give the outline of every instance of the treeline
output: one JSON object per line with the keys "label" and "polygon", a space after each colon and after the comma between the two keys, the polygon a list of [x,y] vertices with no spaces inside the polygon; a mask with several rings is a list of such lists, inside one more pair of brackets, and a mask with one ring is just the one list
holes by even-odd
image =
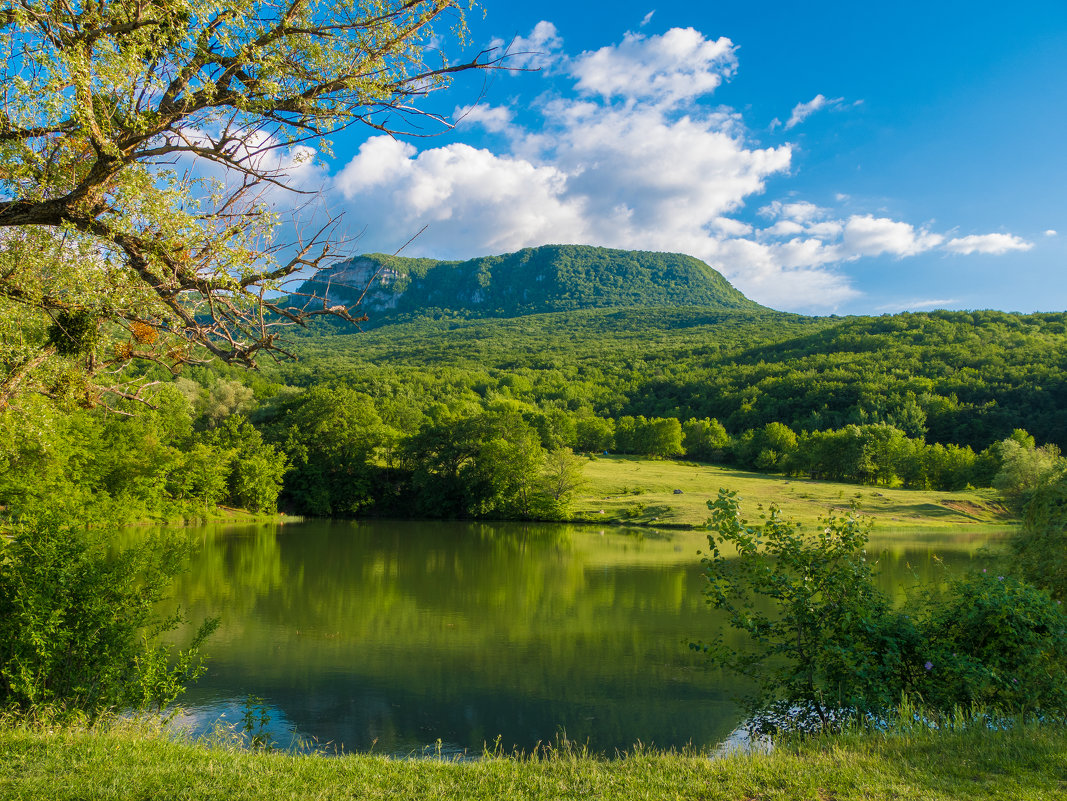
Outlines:
{"label": "treeline", "polygon": [[685,458],[746,469],[845,482],[953,490],[974,486],[995,486],[1009,493],[1060,458],[1056,445],[1040,446],[1022,429],[978,452],[966,445],[930,443],[885,423],[798,432],[778,421],[733,434],[717,419],[629,416],[614,419],[523,402],[505,392],[467,393],[457,388],[403,386],[406,392],[379,397],[331,382],[305,389],[282,386],[257,377],[253,387],[201,368],[163,388],[155,397],[155,408],[130,415],[83,409],[62,410],[42,401],[36,429],[30,432],[11,414],[0,421],[3,445],[0,468],[0,504],[13,509],[32,509],[62,502],[131,519],[206,515],[218,504],[266,513],[279,508],[295,514],[344,517],[361,515],[439,518],[556,519],[567,517],[569,499],[581,488],[582,454],[617,453],[656,458]]}
{"label": "treeline", "polygon": [[79,518],[88,515],[118,521],[199,517],[212,513],[218,504],[259,512],[275,512],[286,466],[285,456],[273,445],[265,442],[261,433],[237,412],[252,406],[252,390],[238,383],[219,378],[209,390],[188,379],[164,387],[153,397],[154,408],[140,408],[135,413],[119,414],[103,409],[64,408],[45,400],[25,399],[17,413],[0,414],[0,505],[17,514],[53,514],[61,508],[76,511]]}
{"label": "treeline", "polygon": [[1011,484],[1004,472],[1009,439],[1034,460],[1049,459],[1067,439],[1067,314],[939,313],[872,318],[824,319],[691,308],[602,310],[498,320],[418,322],[355,335],[316,330],[295,344],[304,361],[251,373],[223,366],[188,368],[176,381],[164,373],[148,376],[167,383],[149,407],[83,409],[39,399],[0,419],[0,505],[18,509],[51,502],[106,506],[128,519],[198,515],[217,504],[263,511],[278,507],[298,514],[549,518],[565,514],[566,492],[548,491],[548,462],[565,460],[567,453],[616,453],[697,460],[747,469],[852,482],[946,489]]}
{"label": "treeline", "polygon": [[335,329],[318,328],[294,345],[303,360],[270,374],[277,382],[304,387],[335,379],[380,399],[413,391],[480,399],[502,394],[542,408],[613,419],[629,416],[719,420],[730,432],[741,432],[779,421],[797,432],[886,424],[931,444],[970,446],[977,453],[1022,427],[1041,441],[1067,446],[1067,313],[1021,315],[992,311],[901,314],[881,317],[823,318],[688,308],[647,308],[620,310],[591,310],[499,320],[424,319],[360,334],[338,334]]}

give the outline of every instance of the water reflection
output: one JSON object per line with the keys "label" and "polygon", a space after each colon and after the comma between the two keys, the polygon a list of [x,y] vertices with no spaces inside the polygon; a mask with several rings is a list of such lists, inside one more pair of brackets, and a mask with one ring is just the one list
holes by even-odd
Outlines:
{"label": "water reflection", "polygon": [[[629,749],[638,741],[662,747],[713,747],[737,726],[736,680],[711,669],[685,645],[719,626],[704,602],[698,551],[706,543],[703,533],[604,530],[556,525],[317,521],[295,525],[199,530],[202,546],[173,593],[193,619],[220,614],[223,624],[208,646],[210,669],[184,699],[194,726],[205,727],[219,717],[239,723],[243,698],[260,695],[272,713],[272,737],[284,747],[295,741],[331,743],[340,749],[415,754],[440,740],[445,750],[480,752],[487,741],[528,750],[563,735],[603,753]],[[906,584],[932,581],[941,571],[922,539],[894,536],[894,552],[871,553],[883,566],[882,588],[895,594]],[[935,547],[949,570],[957,570],[970,559],[976,545],[949,541]]]}

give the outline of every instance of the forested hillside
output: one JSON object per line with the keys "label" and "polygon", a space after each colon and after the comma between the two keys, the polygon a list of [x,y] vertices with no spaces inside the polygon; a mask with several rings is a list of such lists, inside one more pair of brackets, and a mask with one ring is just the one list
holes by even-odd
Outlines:
{"label": "forested hillside", "polygon": [[1067,313],[1022,315],[991,311],[910,313],[877,317],[815,318],[771,312],[716,311],[681,307],[555,313],[508,320],[421,320],[362,333],[341,334],[325,328],[298,343],[299,362],[284,365],[274,374],[288,384],[307,385],[333,378],[385,399],[399,386],[434,397],[512,397],[544,407],[614,418],[627,415],[717,419],[733,434],[779,421],[799,433],[851,425],[887,423],[914,437],[981,449],[1023,427],[1039,441],[1067,445]]}
{"label": "forested hillside", "polygon": [[369,325],[378,325],[404,316],[425,315],[434,310],[479,317],[508,317],[543,312],[612,307],[641,307],[685,304],[720,308],[757,310],[763,308],[743,296],[716,271],[698,259],[680,254],[631,251],[573,245],[549,245],[506,254],[456,262],[372,254],[360,256],[322,270],[298,289],[293,301],[299,303],[301,296],[319,293],[334,302],[349,304],[362,300],[360,308],[370,316]]}
{"label": "forested hillside", "polygon": [[[159,381],[154,407],[109,408],[78,396],[35,402],[36,432],[9,414],[0,426],[4,446],[0,502],[20,509],[46,506],[57,496],[128,517],[209,514],[217,503],[264,511],[280,506],[298,514],[537,518],[566,518],[568,499],[580,483],[580,453],[608,452],[663,458],[682,457],[749,469],[861,483],[950,490],[994,485],[1010,494],[1057,464],[1067,433],[1067,313],[939,312],[844,318],[784,314],[752,305],[703,263],[683,257],[574,247],[548,247],[460,264],[392,259],[394,283],[411,280],[399,320],[364,331],[326,321],[296,332],[289,345],[296,357],[253,372],[222,364],[187,365],[177,379],[152,363],[140,363],[142,381]],[[439,289],[473,270],[481,272],[492,310],[486,317]],[[497,317],[525,306],[582,306],[571,310]],[[435,299],[458,305],[417,309],[414,302]],[[653,291],[648,288],[668,274],[676,279]],[[697,296],[699,305],[662,300]],[[518,280],[517,270],[546,280]],[[648,292],[645,305],[630,305]]]}

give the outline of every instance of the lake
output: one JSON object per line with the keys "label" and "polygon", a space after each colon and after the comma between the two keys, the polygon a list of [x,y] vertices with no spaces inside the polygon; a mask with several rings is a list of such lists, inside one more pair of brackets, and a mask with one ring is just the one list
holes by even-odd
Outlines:
{"label": "lake", "polygon": [[[608,755],[635,746],[712,748],[729,736],[741,721],[735,698],[743,689],[736,678],[713,669],[687,643],[710,635],[722,621],[705,603],[698,551],[707,544],[703,532],[674,532],[545,524],[390,521],[311,521],[242,527],[206,526],[193,532],[202,545],[172,593],[193,621],[218,614],[223,622],[206,647],[210,669],[181,700],[187,712],[180,721],[202,732],[221,720],[239,726],[248,695],[260,697],[270,717],[269,734],[280,747],[322,747],[403,755],[431,752],[481,754],[485,743],[527,750],[562,737]],[[870,558],[880,560],[882,589],[893,594],[965,568],[991,535],[893,532],[871,539]]]}

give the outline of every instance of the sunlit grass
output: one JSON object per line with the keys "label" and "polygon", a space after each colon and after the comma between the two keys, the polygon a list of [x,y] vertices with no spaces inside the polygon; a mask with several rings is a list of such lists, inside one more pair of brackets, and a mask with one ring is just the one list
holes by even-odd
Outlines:
{"label": "sunlit grass", "polygon": [[96,727],[9,723],[0,727],[0,797],[24,799],[225,799],[662,799],[1007,799],[1018,801],[1062,799],[1067,788],[1067,734],[1061,727],[1021,727],[1003,732],[978,727],[941,733],[919,729],[888,734],[861,733],[797,743],[765,755],[737,753],[714,759],[703,753],[658,752],[640,748],[608,758],[587,755],[581,749],[549,747],[532,754],[488,757],[464,761],[437,759],[398,760],[374,755],[306,756],[244,750],[232,736],[202,743],[168,734],[156,723],[115,723]]}
{"label": "sunlit grass", "polygon": [[953,530],[1003,527],[1012,522],[994,490],[981,489],[955,492],[914,490],[817,481],[746,472],[728,468],[673,461],[600,456],[587,463],[584,474],[588,484],[572,506],[573,516],[583,520],[666,526],[702,526],[710,516],[705,503],[716,496],[720,487],[738,491],[754,516],[758,505],[778,504],[789,518],[805,524],[814,523],[831,509],[844,513],[855,500],[861,513],[873,519],[877,530],[914,528]]}

